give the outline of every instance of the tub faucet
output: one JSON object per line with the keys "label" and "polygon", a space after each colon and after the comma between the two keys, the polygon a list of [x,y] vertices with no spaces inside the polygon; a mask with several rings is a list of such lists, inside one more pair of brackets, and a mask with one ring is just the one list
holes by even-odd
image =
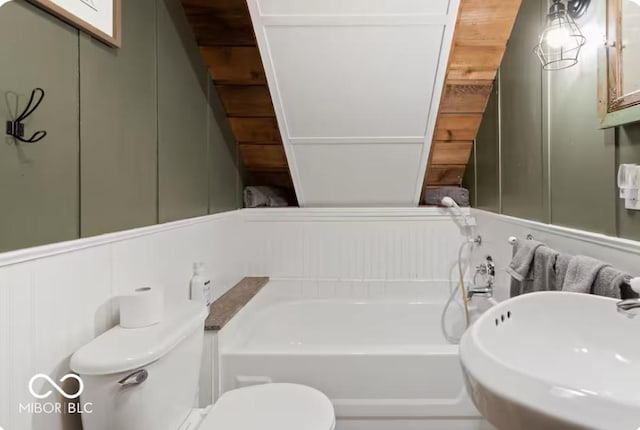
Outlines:
{"label": "tub faucet", "polygon": [[636,298],[631,298],[633,299],[629,299],[618,301],[616,304],[618,312],[622,313],[629,318],[633,318],[639,314],[640,314],[640,299]]}
{"label": "tub faucet", "polygon": [[493,289],[495,274],[495,265],[491,256],[487,256],[486,261],[482,264],[476,267],[476,272],[474,276],[474,285],[476,280],[479,274],[480,275],[487,277],[486,285],[481,287],[476,286],[472,287],[467,290],[467,299],[471,299],[472,297],[476,295],[489,298],[493,296]]}
{"label": "tub faucet", "polygon": [[483,287],[477,287],[469,288],[467,291],[467,299],[471,299],[472,297],[477,295],[480,296],[484,297],[491,298],[493,294],[493,287],[492,282],[489,282],[487,286]]}
{"label": "tub faucet", "polygon": [[[616,305],[618,312],[622,313],[629,318],[633,318],[640,314],[640,298],[629,298],[631,299],[622,300],[617,302]],[[636,277],[628,280],[628,284],[635,293],[640,294],[640,277]]]}

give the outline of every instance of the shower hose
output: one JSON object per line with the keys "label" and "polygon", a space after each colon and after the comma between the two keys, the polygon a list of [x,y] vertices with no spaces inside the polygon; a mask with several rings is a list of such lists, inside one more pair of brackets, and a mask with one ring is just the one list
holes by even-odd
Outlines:
{"label": "shower hose", "polygon": [[447,341],[454,344],[458,344],[460,341],[460,337],[456,337],[449,333],[446,324],[446,316],[448,311],[455,299],[456,294],[460,291],[462,301],[462,305],[458,304],[464,310],[465,320],[465,328],[469,327],[470,321],[465,285],[464,282],[464,276],[470,264],[471,254],[466,260],[466,266],[463,267],[462,260],[463,251],[467,245],[472,245],[476,242],[469,237],[461,244],[458,251],[458,258],[457,262],[458,276],[459,280],[455,288],[450,291],[449,297],[445,305],[441,315],[441,328],[444,336]]}

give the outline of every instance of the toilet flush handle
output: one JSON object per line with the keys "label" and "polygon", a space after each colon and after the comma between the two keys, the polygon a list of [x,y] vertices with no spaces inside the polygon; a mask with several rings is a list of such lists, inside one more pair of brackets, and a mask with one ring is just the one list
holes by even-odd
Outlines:
{"label": "toilet flush handle", "polygon": [[140,369],[130,374],[119,381],[118,382],[122,387],[126,387],[140,384],[147,380],[148,376],[148,371],[145,369]]}

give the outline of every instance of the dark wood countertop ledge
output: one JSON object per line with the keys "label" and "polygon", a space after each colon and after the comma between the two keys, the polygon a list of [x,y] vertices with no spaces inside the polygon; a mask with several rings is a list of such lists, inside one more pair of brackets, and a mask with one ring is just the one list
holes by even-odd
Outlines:
{"label": "dark wood countertop ledge", "polygon": [[205,330],[210,331],[220,331],[269,281],[269,277],[245,277],[238,283],[210,305],[210,313],[205,322]]}

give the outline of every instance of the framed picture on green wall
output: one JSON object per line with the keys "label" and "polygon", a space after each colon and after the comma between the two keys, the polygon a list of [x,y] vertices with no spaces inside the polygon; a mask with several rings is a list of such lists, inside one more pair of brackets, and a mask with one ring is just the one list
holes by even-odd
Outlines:
{"label": "framed picture on green wall", "polygon": [[121,43],[121,0],[28,0],[36,5],[103,42],[113,47],[120,47]]}
{"label": "framed picture on green wall", "polygon": [[599,57],[599,110],[603,128],[640,121],[640,75],[636,72],[640,66],[640,45],[636,43],[640,38],[640,0],[606,0],[607,7],[606,34],[606,42],[601,50]]}

